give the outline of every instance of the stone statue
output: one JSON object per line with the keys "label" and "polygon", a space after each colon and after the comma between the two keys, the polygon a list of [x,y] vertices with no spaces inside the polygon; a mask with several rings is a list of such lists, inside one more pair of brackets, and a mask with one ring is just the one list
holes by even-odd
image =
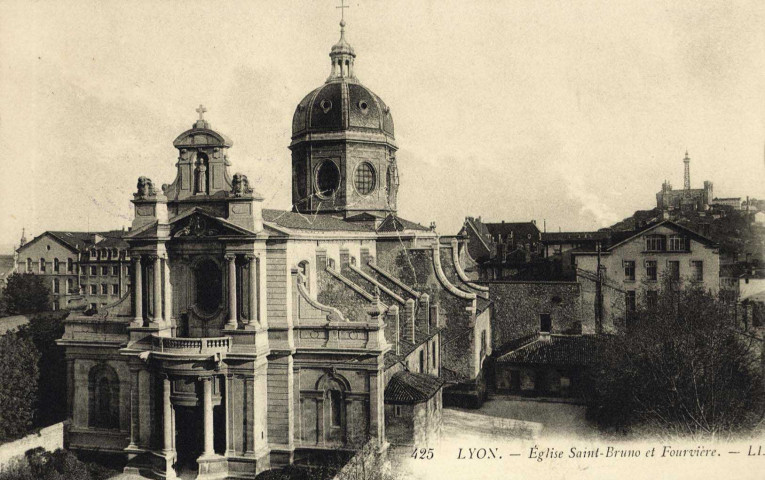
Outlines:
{"label": "stone statue", "polygon": [[246,175],[240,173],[236,173],[233,177],[232,184],[232,192],[236,197],[240,197],[245,194],[249,194],[253,192],[252,188],[250,188],[248,179]]}
{"label": "stone statue", "polygon": [[197,167],[196,186],[195,193],[207,193],[207,167],[204,161],[200,161]]}
{"label": "stone statue", "polygon": [[155,196],[156,194],[153,184],[152,180],[147,177],[142,176],[138,178],[137,187],[137,191],[133,196],[140,199]]}

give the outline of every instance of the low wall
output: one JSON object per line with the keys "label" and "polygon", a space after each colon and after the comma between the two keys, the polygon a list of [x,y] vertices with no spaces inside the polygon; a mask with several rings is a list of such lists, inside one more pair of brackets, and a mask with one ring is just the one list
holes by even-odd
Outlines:
{"label": "low wall", "polygon": [[48,451],[53,451],[64,446],[65,422],[61,422],[42,429],[39,432],[28,435],[20,439],[0,445],[0,471],[13,460],[22,456],[29,450],[40,447]]}

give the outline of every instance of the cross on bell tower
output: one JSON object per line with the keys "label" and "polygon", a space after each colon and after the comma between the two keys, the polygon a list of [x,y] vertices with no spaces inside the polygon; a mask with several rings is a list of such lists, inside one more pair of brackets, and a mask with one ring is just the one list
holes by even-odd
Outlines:
{"label": "cross on bell tower", "polygon": [[344,0],[339,0],[341,1],[341,5],[336,7],[336,9],[340,9],[341,11],[341,26],[344,26],[344,13],[345,9],[350,8],[349,6],[345,5],[344,4]]}

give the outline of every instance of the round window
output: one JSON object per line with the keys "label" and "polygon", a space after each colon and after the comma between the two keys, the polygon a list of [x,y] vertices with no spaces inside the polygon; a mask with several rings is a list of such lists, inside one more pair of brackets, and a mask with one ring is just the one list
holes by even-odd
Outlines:
{"label": "round window", "polygon": [[374,169],[370,163],[365,162],[358,165],[355,171],[354,180],[355,187],[360,194],[365,195],[369,194],[374,191],[376,184],[375,172]]}
{"label": "round window", "polygon": [[340,183],[340,173],[338,168],[334,162],[330,160],[325,160],[319,167],[317,171],[317,178],[316,180],[318,195],[326,198],[332,196],[338,188]]}

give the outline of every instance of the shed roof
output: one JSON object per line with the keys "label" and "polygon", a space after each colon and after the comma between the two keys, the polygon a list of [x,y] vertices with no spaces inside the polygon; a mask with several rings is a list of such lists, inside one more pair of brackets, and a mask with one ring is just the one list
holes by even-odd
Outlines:
{"label": "shed roof", "polygon": [[437,377],[428,374],[405,371],[401,371],[393,375],[385,389],[384,398],[386,404],[416,404],[425,402],[435,395],[443,386],[443,381]]}

